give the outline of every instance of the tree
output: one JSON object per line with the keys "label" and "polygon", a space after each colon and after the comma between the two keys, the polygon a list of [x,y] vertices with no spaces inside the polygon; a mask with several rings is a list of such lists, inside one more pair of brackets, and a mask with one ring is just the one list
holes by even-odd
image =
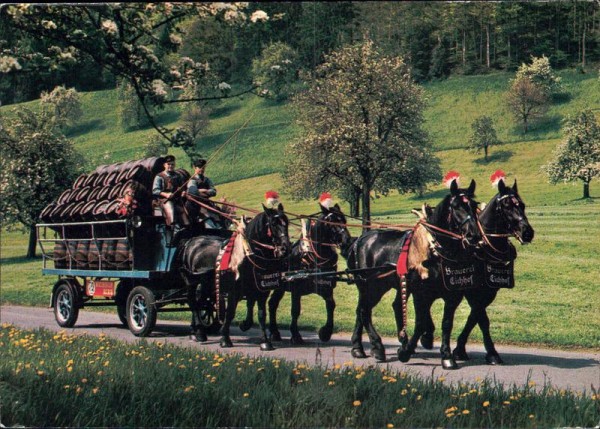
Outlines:
{"label": "tree", "polygon": [[[58,43],[43,52],[38,52],[30,46],[16,46],[7,58],[13,58],[17,62],[9,67],[0,67],[0,71],[14,72],[18,67],[30,70],[52,67],[54,63],[67,54],[71,57],[84,57],[91,60],[117,77],[126,81],[133,87],[152,126],[173,145],[177,145],[182,133],[175,129],[166,128],[158,124],[150,107],[162,108],[169,103],[179,103],[200,100],[176,98],[174,89],[182,89],[189,85],[210,85],[211,70],[208,63],[177,56],[166,62],[164,58],[179,51],[183,41],[182,23],[193,17],[204,17],[238,25],[269,19],[264,12],[256,11],[249,17],[243,12],[249,3],[166,3],[127,3],[60,5],[40,5],[26,4],[10,5],[2,9],[2,17],[8,20],[12,28],[36,39],[51,40]],[[213,86],[211,94],[201,99],[216,99],[238,95],[234,94],[224,95]],[[253,92],[254,86],[240,93]]]}
{"label": "tree", "polygon": [[0,144],[4,153],[0,160],[0,203],[1,223],[13,228],[15,223],[20,223],[30,231],[27,257],[35,257],[36,233],[35,225],[43,208],[53,201],[67,188],[71,186],[74,180],[80,173],[84,163],[82,158],[75,150],[72,143],[64,137],[56,126],[55,117],[49,112],[44,110],[37,114],[26,108],[14,111],[14,118],[8,119],[4,117],[0,118]]}
{"label": "tree", "polygon": [[183,127],[191,137],[193,140],[197,140],[204,132],[205,134],[209,122],[207,109],[202,108],[196,104],[191,104],[182,114],[181,119]]}
{"label": "tree", "polygon": [[579,180],[583,181],[583,198],[590,198],[589,188],[591,180],[595,177],[600,175],[600,126],[594,114],[590,109],[581,112],[575,117],[567,121],[563,129],[566,139],[558,145],[553,154],[553,160],[541,168],[546,172],[550,183],[554,184],[560,181],[569,182]]}
{"label": "tree", "polygon": [[473,132],[469,139],[469,148],[477,153],[479,153],[483,148],[484,152],[484,158],[487,163],[488,159],[488,150],[490,146],[503,144],[498,138],[491,118],[487,116],[480,116],[474,120],[471,126]]}
{"label": "tree", "polygon": [[292,91],[292,85],[297,81],[297,53],[290,47],[284,43],[280,42],[276,42],[266,47],[261,54],[261,56],[253,61],[252,68],[253,81],[256,86],[260,87],[266,97],[272,97],[279,101],[287,99]]}
{"label": "tree", "polygon": [[72,125],[78,121],[83,115],[81,107],[80,95],[74,88],[66,89],[65,86],[58,86],[50,92],[42,92],[40,101],[43,109],[50,109],[50,113],[54,118],[58,127],[62,129],[68,125]]}
{"label": "tree", "polygon": [[507,102],[511,111],[517,119],[522,121],[525,133],[528,132],[529,123],[534,119],[544,115],[548,108],[549,101],[548,97],[540,87],[532,82],[530,78],[526,77],[514,80],[507,94]]}
{"label": "tree", "polygon": [[546,96],[562,91],[561,78],[555,75],[548,58],[544,56],[538,57],[531,56],[531,64],[522,64],[517,71],[515,80],[518,81],[527,78],[534,84],[542,89]]}
{"label": "tree", "polygon": [[[438,160],[432,155],[427,134],[423,129],[424,90],[412,80],[410,69],[401,57],[384,56],[368,38],[363,43],[344,47],[325,57],[325,62],[317,68],[314,76],[307,78],[307,90],[293,98],[300,125],[305,129],[305,137],[290,146],[287,164],[288,174],[284,176],[285,184],[297,194],[316,194],[323,189],[314,185],[331,185],[348,195],[359,189],[363,224],[370,224],[370,203],[372,191],[385,194],[393,189],[403,192],[418,191],[435,177],[439,178]],[[434,165],[433,174],[420,175],[421,168],[429,164]],[[407,180],[410,176],[421,180]],[[428,173],[432,169],[424,168]]]}
{"label": "tree", "polygon": [[130,84],[125,81],[118,83],[117,90],[118,101],[117,112],[118,119],[122,130],[126,131],[134,129],[139,129],[148,126],[149,122],[146,115],[145,115],[143,106],[135,92],[134,88]]}

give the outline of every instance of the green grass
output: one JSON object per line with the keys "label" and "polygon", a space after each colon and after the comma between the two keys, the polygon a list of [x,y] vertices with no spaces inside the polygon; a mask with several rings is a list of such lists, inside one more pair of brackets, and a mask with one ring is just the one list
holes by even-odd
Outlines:
{"label": "green grass", "polygon": [[[443,170],[456,169],[461,173],[463,185],[473,178],[478,182],[477,195],[479,200],[486,202],[495,194],[487,179],[495,169],[502,168],[508,175],[509,185],[517,178],[520,192],[527,205],[530,221],[537,233],[532,245],[519,248],[515,290],[502,291],[490,310],[493,337],[499,342],[524,344],[541,343],[556,347],[600,348],[600,323],[595,313],[600,304],[597,248],[600,228],[599,207],[600,186],[597,181],[592,181],[591,192],[595,199],[581,201],[582,187],[581,183],[549,185],[540,168],[551,156],[553,149],[561,141],[560,119],[584,107],[600,108],[600,83],[596,75],[581,75],[569,70],[560,72],[571,98],[553,106],[548,115],[550,119],[537,125],[525,136],[516,128],[501,99],[511,75],[499,73],[483,76],[454,77],[425,86],[432,100],[426,113],[426,127],[434,139]],[[209,166],[208,173],[217,185],[219,193],[245,207],[259,210],[265,190],[279,190],[286,210],[298,214],[314,213],[318,208],[315,201],[294,201],[285,193],[280,176],[284,146],[302,133],[294,124],[290,106],[254,97],[244,97],[223,101],[213,111],[207,135],[201,140],[200,149],[208,158],[247,121],[247,126],[228,143]],[[83,94],[85,116],[78,126],[69,130],[69,135],[90,161],[90,166],[141,157],[143,146],[154,132],[151,128],[123,133],[117,122],[115,90]],[[56,279],[40,276],[41,260],[24,260],[27,237],[19,233],[2,231],[1,248],[2,302],[31,305],[48,305],[51,284]],[[435,185],[421,197],[392,193],[387,197],[375,197],[372,204],[373,216],[382,221],[407,224],[415,223],[409,209],[420,207],[424,201],[435,205],[447,191]],[[508,144],[491,148],[489,162],[484,162],[483,156],[462,150],[470,132],[470,123],[478,114],[488,114],[494,118],[499,135]],[[354,286],[340,284],[336,290],[336,327],[338,331],[349,332],[353,326],[357,294]],[[324,320],[324,306],[319,297],[311,296],[304,299],[301,325],[309,329],[317,329]],[[392,293],[375,310],[375,323],[384,335],[395,335],[391,307]],[[178,111],[172,107],[159,115],[162,125],[173,127],[177,124]],[[289,324],[289,299],[285,298],[280,311],[280,322]],[[462,326],[469,308],[464,304],[458,310],[456,327]],[[174,150],[182,167],[187,167],[187,160],[181,150]],[[439,302],[434,308],[438,320],[442,309]],[[474,330],[473,339],[480,340],[479,330]],[[299,231],[292,227],[291,234],[297,238]],[[241,305],[238,320],[245,316]],[[353,228],[353,235],[359,234],[359,229]],[[4,113],[9,106],[0,109]]]}
{"label": "green grass", "polygon": [[449,384],[441,377],[418,378],[383,368],[355,367],[343,362],[328,368],[312,367],[304,363],[296,364],[279,360],[207,353],[158,343],[139,342],[127,344],[110,339],[50,332],[45,330],[19,330],[8,324],[0,327],[0,403],[3,426],[50,427],[465,427],[535,428],[540,427],[594,427],[600,418],[597,392],[579,393],[526,383],[522,386],[505,386],[489,379],[476,383]]}

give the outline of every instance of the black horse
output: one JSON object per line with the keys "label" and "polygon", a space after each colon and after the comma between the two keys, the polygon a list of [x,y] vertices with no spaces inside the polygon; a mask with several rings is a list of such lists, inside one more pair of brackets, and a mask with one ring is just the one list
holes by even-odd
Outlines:
{"label": "black horse", "polygon": [[[338,255],[335,248],[340,246],[343,256],[348,251],[352,238],[346,226],[346,219],[337,203],[330,209],[321,205],[321,213],[318,218],[310,220],[306,233],[306,237],[296,241],[292,247],[290,259],[290,270],[317,270],[321,272],[337,272]],[[291,292],[291,315],[292,319],[290,327],[292,344],[299,345],[305,343],[298,329],[298,320],[301,310],[301,297],[313,293],[317,293],[325,300],[327,315],[326,323],[318,331],[319,339],[325,342],[329,341],[333,332],[335,303],[333,292],[336,285],[336,278],[315,276],[307,278],[303,277],[286,283],[284,288],[275,290],[269,300],[269,320],[273,341],[282,341],[277,325],[277,308],[286,291]],[[252,309],[249,308],[244,328],[250,327],[252,323]]]}
{"label": "black horse", "polygon": [[367,331],[372,347],[372,354],[377,361],[386,361],[385,352],[381,339],[372,324],[372,310],[386,292],[393,288],[397,290],[395,299],[392,305],[395,315],[399,341],[403,346],[398,351],[399,360],[407,362],[416,347],[415,342],[426,329],[430,308],[435,299],[441,298],[445,300],[443,327],[442,364],[446,367],[454,366],[449,342],[455,311],[462,299],[462,292],[450,291],[441,286],[441,271],[440,260],[461,261],[471,257],[476,244],[481,238],[477,223],[476,214],[477,203],[473,200],[476,184],[473,180],[468,189],[459,189],[457,183],[453,180],[450,190],[450,194],[442,200],[429,216],[428,223],[434,226],[430,231],[437,244],[437,257],[431,257],[422,264],[429,270],[429,277],[423,280],[416,270],[410,270],[407,276],[408,292],[412,293],[416,314],[415,336],[407,343],[403,333],[404,329],[402,299],[400,288],[400,279],[395,270],[383,274],[374,268],[387,266],[396,267],[402,246],[408,232],[391,230],[374,230],[364,234],[353,244],[348,257],[348,267],[352,269],[375,269],[372,275],[357,275],[355,278],[359,293],[355,327],[352,337],[352,355],[356,358],[366,358],[362,342],[363,326]]}
{"label": "black horse", "polygon": [[[264,211],[256,215],[245,227],[236,241],[234,253],[243,253],[235,278],[233,274],[219,278],[218,298],[227,297],[226,302],[220,298],[219,303],[225,306],[225,317],[220,330],[221,338],[220,343],[221,347],[232,347],[230,336],[230,325],[234,318],[238,302],[244,296],[259,303],[259,321],[263,334],[260,346],[262,350],[273,350],[266,322],[266,301],[271,291],[269,276],[273,274],[276,282],[278,273],[287,270],[288,256],[291,247],[288,232],[289,221],[280,203],[277,209],[264,208]],[[189,287],[188,303],[192,311],[192,333],[197,341],[206,341],[207,315],[210,311],[210,296],[215,293],[217,272],[216,267],[221,250],[228,240],[220,236],[205,235],[196,237],[183,241],[180,245],[176,262],[183,277]],[[241,248],[243,239],[246,241],[246,252]]]}
{"label": "black horse", "polygon": [[513,262],[516,257],[516,251],[509,240],[509,236],[514,236],[522,244],[530,243],[534,236],[534,231],[529,222],[525,213],[525,205],[518,193],[516,179],[512,188],[507,187],[502,179],[498,183],[498,192],[480,214],[479,218],[485,233],[483,244],[477,255],[481,260],[479,267],[483,281],[477,288],[465,290],[465,297],[471,308],[466,324],[457,340],[457,347],[453,350],[454,359],[459,360],[468,360],[470,356],[466,352],[466,343],[473,328],[478,324],[481,330],[486,351],[486,360],[488,364],[503,364],[502,360],[495,348],[490,333],[490,323],[486,308],[494,301],[500,287],[510,288],[514,285],[513,272]]}

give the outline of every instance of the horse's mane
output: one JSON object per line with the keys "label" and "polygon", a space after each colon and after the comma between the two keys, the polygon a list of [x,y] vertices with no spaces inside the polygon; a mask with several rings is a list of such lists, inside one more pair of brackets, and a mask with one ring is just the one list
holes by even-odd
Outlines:
{"label": "horse's mane", "polygon": [[452,196],[453,195],[449,194],[434,208],[431,214],[428,219],[429,223],[430,223],[439,227],[443,227],[447,226],[447,219],[446,212],[449,206],[449,201]]}
{"label": "horse's mane", "polygon": [[265,214],[264,212],[260,212],[262,213],[258,213],[246,226],[245,229],[245,233],[247,237],[254,237],[258,236],[260,232],[260,228],[262,224],[260,221]]}

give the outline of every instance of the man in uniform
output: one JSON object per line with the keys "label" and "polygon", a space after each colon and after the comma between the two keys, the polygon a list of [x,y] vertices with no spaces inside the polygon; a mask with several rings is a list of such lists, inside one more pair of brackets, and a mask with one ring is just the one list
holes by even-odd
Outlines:
{"label": "man in uniform", "polygon": [[194,169],[194,174],[188,182],[186,194],[190,196],[186,202],[185,207],[194,223],[199,216],[202,220],[206,228],[212,229],[216,229],[220,228],[218,214],[206,208],[199,205],[194,201],[198,201],[213,208],[214,204],[207,199],[216,196],[217,192],[211,180],[205,176],[206,164],[208,162],[204,159],[198,159],[193,163]]}
{"label": "man in uniform", "polygon": [[152,192],[154,197],[157,201],[162,210],[167,225],[173,225],[175,228],[189,225],[189,220],[182,208],[180,195],[175,194],[184,184],[181,176],[175,172],[175,157],[172,155],[166,155],[164,163],[164,171],[158,174],[154,179]]}

